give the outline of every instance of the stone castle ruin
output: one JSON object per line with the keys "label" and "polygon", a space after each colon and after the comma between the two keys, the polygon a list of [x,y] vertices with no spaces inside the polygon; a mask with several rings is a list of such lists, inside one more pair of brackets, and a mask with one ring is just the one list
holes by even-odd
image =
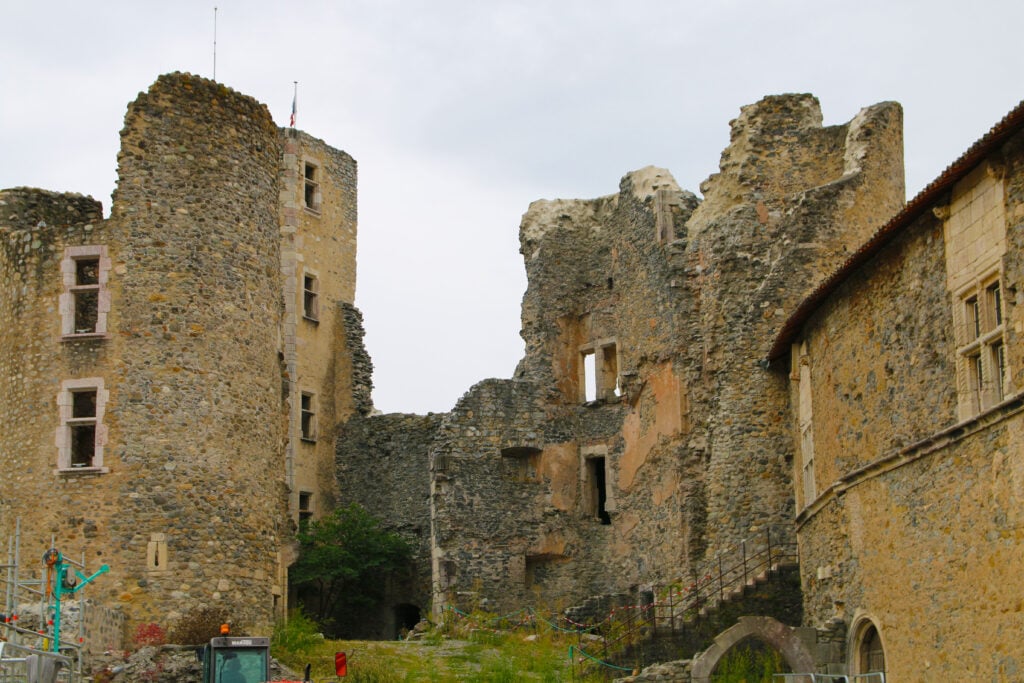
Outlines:
{"label": "stone castle ruin", "polygon": [[[788,382],[759,366],[785,316],[858,246],[871,229],[900,208],[904,199],[901,109],[891,102],[866,109],[847,125],[824,127],[818,103],[811,95],[770,97],[744,109],[732,125],[732,142],[722,156],[721,171],[703,183],[704,201],[679,187],[666,169],[646,168],[623,177],[618,194],[593,200],[537,201],[522,218],[520,242],[529,282],[522,306],[522,333],[527,351],[512,380],[485,380],[468,391],[451,412],[422,425],[423,418],[392,416],[353,417],[338,438],[338,482],[342,494],[407,525],[429,517],[432,525],[418,524],[424,559],[430,558],[431,593],[415,596],[436,609],[482,599],[501,612],[532,603],[569,606],[597,594],[626,592],[686,576],[695,564],[770,526],[792,529],[792,446],[787,420]],[[417,424],[416,440],[404,437]]]}
{"label": "stone castle ruin", "polygon": [[[512,378],[482,380],[444,415],[373,414],[370,365],[354,300],[356,277],[356,161],[299,130],[276,128],[265,106],[209,80],[174,73],[163,77],[128,107],[110,219],[91,198],[22,188],[0,191],[0,410],[9,426],[0,436],[0,530],[20,529],[26,551],[42,553],[52,539],[112,568],[90,595],[120,607],[134,622],[183,618],[193,607],[222,606],[252,624],[267,624],[286,610],[296,527],[345,503],[358,502],[414,544],[417,567],[366,621],[367,634],[388,638],[423,615],[482,606],[497,613],[534,605],[580,614],[616,599],[635,604],[765,533],[799,546],[801,616],[786,627],[761,614],[743,618],[692,669],[693,680],[705,680],[720,653],[745,638],[777,639],[791,666],[917,681],[926,660],[938,677],[1015,675],[1024,655],[1002,637],[1019,606],[991,586],[1021,586],[1010,570],[1024,558],[1019,537],[1021,376],[1018,256],[1024,201],[1024,111],[1020,106],[908,205],[904,199],[901,107],[893,102],[869,106],[846,124],[824,127],[818,101],[810,95],[773,95],[740,110],[717,172],[701,185],[702,199],[678,186],[667,170],[648,167],[625,175],[616,194],[591,200],[536,201],[522,217],[520,247],[528,277],[520,329],[527,350]],[[971,554],[969,588],[918,558],[958,556]],[[959,609],[958,594],[981,603],[998,592],[991,613]],[[943,641],[972,644],[966,660],[943,656]],[[926,644],[914,636],[923,624],[942,624]],[[891,578],[905,573],[881,556],[904,561],[910,588]],[[925,594],[946,610],[913,602]],[[955,499],[966,517],[944,507]],[[988,511],[985,490],[1000,503]]]}

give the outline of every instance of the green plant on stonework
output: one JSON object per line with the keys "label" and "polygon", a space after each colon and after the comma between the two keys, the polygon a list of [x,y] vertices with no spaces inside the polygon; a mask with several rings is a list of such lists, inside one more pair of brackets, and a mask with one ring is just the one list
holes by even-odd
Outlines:
{"label": "green plant on stonework", "polygon": [[308,617],[299,609],[291,611],[287,619],[278,621],[274,626],[271,643],[272,650],[276,653],[278,651],[297,654],[303,654],[323,642],[324,639],[316,622]]}
{"label": "green plant on stonework", "polygon": [[712,683],[771,683],[773,679],[773,674],[786,671],[785,665],[779,652],[769,646],[759,643],[743,642],[737,646],[733,648],[720,660],[711,677]]}
{"label": "green plant on stonework", "polygon": [[290,582],[304,598],[313,618],[327,630],[346,615],[380,601],[388,577],[410,567],[411,548],[401,536],[381,528],[379,521],[356,503],[336,510],[322,519],[309,522],[296,534],[300,545],[299,558],[289,571]]}

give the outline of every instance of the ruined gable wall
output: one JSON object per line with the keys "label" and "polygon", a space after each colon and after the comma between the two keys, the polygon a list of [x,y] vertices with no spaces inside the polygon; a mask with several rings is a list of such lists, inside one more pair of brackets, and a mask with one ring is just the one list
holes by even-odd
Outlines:
{"label": "ruined gable wall", "polygon": [[[788,388],[780,378],[758,367],[785,316],[873,230],[883,223],[903,203],[902,147],[901,111],[896,104],[875,105],[843,127],[819,128],[820,115],[808,115],[818,104],[811,96],[775,96],[746,108],[734,125],[733,137],[744,142],[740,150],[727,150],[722,172],[705,183],[707,198],[688,225],[688,250],[701,330],[700,356],[692,356],[692,364],[700,369],[700,379],[692,388],[693,424],[700,424],[707,446],[706,497],[709,553],[730,547],[768,524],[787,525],[794,511],[789,479],[792,450],[787,420]],[[748,146],[755,159],[737,161]],[[726,196],[718,205],[711,203],[721,192]],[[785,184],[777,179],[793,175]]]}
{"label": "ruined gable wall", "polygon": [[[685,343],[685,305],[673,289],[672,244],[657,238],[658,209],[682,225],[697,201],[691,194],[681,192],[666,170],[646,169],[624,177],[619,194],[594,200],[535,202],[523,219],[521,242],[530,284],[523,303],[523,335],[528,351],[515,382],[488,381],[473,388],[449,416],[434,459],[434,534],[441,588],[434,603],[451,602],[463,606],[480,599],[502,608],[537,603],[567,606],[595,593],[614,592],[653,576],[667,581],[678,572],[683,545],[664,541],[690,535],[679,490],[688,478],[683,465],[687,426],[684,369],[673,364],[677,347]],[[581,384],[582,347],[600,350],[613,343],[619,379],[619,396],[607,395],[585,405]],[[591,458],[604,458],[609,524],[602,524],[597,512]],[[439,474],[436,464],[440,457],[448,471]]]}

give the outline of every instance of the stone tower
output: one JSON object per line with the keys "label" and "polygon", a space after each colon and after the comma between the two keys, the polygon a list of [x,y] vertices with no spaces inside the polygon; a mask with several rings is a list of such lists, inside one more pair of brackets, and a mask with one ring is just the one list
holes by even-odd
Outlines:
{"label": "stone tower", "polygon": [[[20,517],[24,554],[36,558],[51,543],[112,567],[91,595],[123,603],[134,619],[170,624],[195,607],[216,606],[240,623],[265,626],[285,604],[286,571],[296,522],[333,501],[332,478],[318,479],[331,448],[317,448],[317,433],[329,433],[341,413],[368,408],[368,386],[354,390],[350,368],[364,364],[358,313],[351,307],[355,280],[355,163],[351,158],[298,131],[277,129],[265,106],[218,83],[184,74],[163,75],[128,107],[110,219],[103,220],[97,201],[25,188],[0,192],[2,355],[0,412],[12,420],[0,438],[2,530],[8,532]],[[303,314],[313,330],[298,327]]]}

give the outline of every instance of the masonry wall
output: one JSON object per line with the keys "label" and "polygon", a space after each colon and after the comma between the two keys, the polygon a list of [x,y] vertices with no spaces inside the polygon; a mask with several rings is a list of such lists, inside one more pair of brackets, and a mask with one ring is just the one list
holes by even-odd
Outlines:
{"label": "masonry wall", "polygon": [[[806,324],[800,342],[807,347],[813,407],[815,496],[802,501],[798,519],[806,621],[817,628],[843,622],[850,633],[847,647],[849,672],[858,672],[858,634],[869,624],[878,629],[884,649],[887,680],[1009,680],[1019,675],[1024,653],[1010,634],[1020,618],[1018,566],[1024,553],[1019,535],[1020,481],[1024,460],[1021,438],[1024,414],[1017,391],[1021,360],[1019,300],[1024,203],[1020,134],[985,162],[995,169],[1005,191],[1006,250],[1001,262],[1009,384],[1006,400],[965,418],[959,410],[955,308],[963,303],[950,289],[946,266],[961,268],[960,252],[947,254],[942,219],[948,219],[948,197],[908,226],[876,257],[850,276]],[[799,391],[799,374],[792,372],[794,407],[809,396]],[[796,466],[797,490],[802,490],[801,468]]]}
{"label": "masonry wall", "polygon": [[[535,603],[568,607],[593,594],[621,593],[684,576],[691,567],[771,525],[789,526],[793,513],[787,382],[758,365],[788,312],[902,203],[901,111],[895,104],[866,108],[849,124],[825,128],[814,97],[773,96],[744,109],[732,126],[732,144],[723,154],[721,170],[703,185],[704,201],[680,189],[667,171],[648,167],[624,177],[618,194],[591,200],[538,200],[524,216],[519,233],[529,285],[522,304],[522,332],[527,351],[513,381],[488,380],[472,388],[445,420],[433,450],[434,605],[487,605],[499,610]],[[598,357],[596,379],[584,370],[592,354]]]}
{"label": "masonry wall", "polygon": [[339,430],[336,444],[337,460],[336,476],[341,494],[339,502],[342,506],[357,503],[374,514],[388,530],[399,533],[411,546],[413,553],[410,572],[389,586],[383,603],[343,625],[353,637],[392,639],[402,625],[396,619],[396,607],[412,604],[424,618],[428,615],[431,597],[430,490],[429,480],[430,452],[444,415],[434,414],[424,416],[400,414],[367,416],[353,416]]}
{"label": "masonry wall", "polygon": [[[111,571],[97,580],[90,594],[106,603],[122,605],[134,619],[172,623],[196,606],[223,607],[238,622],[266,627],[282,594],[278,552],[290,531],[281,524],[287,519],[281,453],[285,412],[282,409],[278,349],[281,321],[280,239],[277,219],[279,135],[265,106],[213,82],[179,73],[162,77],[130,105],[123,132],[112,218],[100,223],[97,211],[80,209],[81,200],[68,200],[65,221],[78,224],[43,230],[35,229],[27,251],[7,251],[4,275],[24,290],[24,303],[3,298],[13,316],[4,361],[33,369],[4,377],[33,414],[25,415],[25,432],[2,435],[5,469],[18,478],[5,483],[3,498],[8,507],[4,531],[10,532],[17,514],[22,520],[22,557],[40,557],[50,540],[65,551],[84,551],[88,565],[109,563]],[[61,258],[66,244],[104,245],[111,268],[103,298],[110,304],[105,334],[61,340]],[[57,405],[62,380],[101,380],[107,400],[97,442],[104,444],[103,467],[57,471]],[[7,354],[8,347],[28,350],[27,356]],[[25,239],[7,230],[8,245]]]}

